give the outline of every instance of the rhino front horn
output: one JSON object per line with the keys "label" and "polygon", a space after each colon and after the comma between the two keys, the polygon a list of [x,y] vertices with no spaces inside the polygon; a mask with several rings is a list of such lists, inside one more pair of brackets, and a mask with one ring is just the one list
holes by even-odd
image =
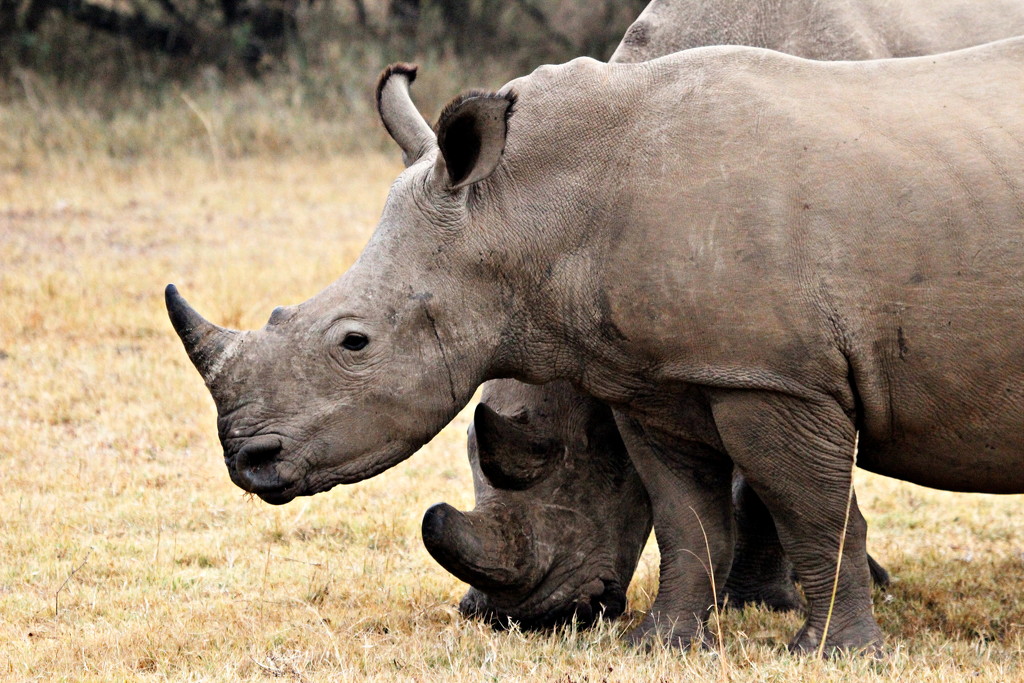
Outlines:
{"label": "rhino front horn", "polygon": [[438,503],[426,511],[422,524],[422,537],[428,552],[442,567],[461,580],[484,592],[497,591],[510,588],[529,590],[539,581],[539,565],[529,529],[523,528],[523,524],[478,511],[463,513],[445,503]]}
{"label": "rhino front horn", "polygon": [[175,285],[169,284],[165,290],[165,302],[172,325],[180,338],[190,359],[208,385],[214,381],[222,368],[228,355],[228,347],[232,345],[239,333],[212,324],[195,311],[179,293]]}

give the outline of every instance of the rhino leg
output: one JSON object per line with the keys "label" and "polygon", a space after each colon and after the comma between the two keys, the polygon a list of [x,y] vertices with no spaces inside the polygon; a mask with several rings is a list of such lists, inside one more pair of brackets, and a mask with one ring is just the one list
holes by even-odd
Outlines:
{"label": "rhino leg", "polygon": [[723,587],[731,563],[734,544],[731,495],[732,465],[724,455],[705,446],[692,442],[679,442],[625,415],[617,413],[616,420],[634,465],[650,495],[653,510],[654,526],[661,557],[658,595],[642,624],[629,635],[630,641],[644,646],[654,639],[681,648],[708,641],[704,624],[715,602],[715,587]]}
{"label": "rhino leg", "polygon": [[714,419],[725,448],[772,514],[780,540],[796,570],[809,604],[806,621],[789,646],[800,652],[816,652],[827,625],[826,646],[829,650],[840,649],[879,651],[883,637],[871,611],[870,573],[866,553],[866,524],[853,497],[849,509],[849,519],[833,606],[831,602],[838,554],[851,486],[854,428],[848,416],[834,400],[825,397],[815,401],[759,392],[728,392],[713,401]]}
{"label": "rhino leg", "polygon": [[[803,610],[804,602],[796,588],[793,566],[783,550],[774,522],[768,509],[742,476],[737,474],[732,485],[736,524],[736,545],[733,563],[721,601],[728,608],[741,609],[747,605],[763,605],[774,611]],[[890,584],[888,571],[868,554],[867,560],[873,584],[884,588]]]}
{"label": "rhino leg", "polygon": [[736,524],[736,539],[734,559],[724,591],[724,603],[727,607],[741,609],[747,605],[762,604],[775,611],[803,610],[804,603],[796,588],[793,578],[793,568],[780,543],[774,521],[765,505],[741,475],[737,475],[733,484],[733,496]]}

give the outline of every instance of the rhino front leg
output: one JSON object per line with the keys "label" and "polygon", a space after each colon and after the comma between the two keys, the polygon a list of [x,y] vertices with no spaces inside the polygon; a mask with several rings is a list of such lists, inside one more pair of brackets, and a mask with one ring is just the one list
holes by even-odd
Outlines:
{"label": "rhino front leg", "polygon": [[808,600],[808,615],[805,623],[789,646],[795,651],[812,652],[818,648],[828,623],[826,643],[827,648],[878,650],[884,637],[872,614],[869,570],[866,551],[866,524],[853,498],[851,502],[834,605],[830,608],[840,543],[851,489],[854,426],[836,401],[827,398],[811,401],[775,394],[729,391],[712,398],[712,412],[725,449],[771,512],[780,540],[794,566]]}
{"label": "rhino front leg", "polygon": [[616,421],[635,467],[648,491],[652,503],[655,532],[661,557],[658,594],[643,623],[630,634],[630,641],[640,644],[656,639],[683,648],[708,639],[705,629],[706,620],[715,603],[716,592],[722,590],[732,560],[733,544],[733,527],[731,494],[732,464],[724,455],[705,446],[691,442],[679,443],[625,415],[617,414]]}

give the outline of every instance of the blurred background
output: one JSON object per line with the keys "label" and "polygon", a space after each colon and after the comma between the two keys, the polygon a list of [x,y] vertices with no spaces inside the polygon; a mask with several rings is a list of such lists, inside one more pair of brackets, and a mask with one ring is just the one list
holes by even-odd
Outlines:
{"label": "blurred background", "polygon": [[386,144],[373,112],[372,89],[379,70],[392,61],[417,61],[422,67],[414,94],[429,119],[464,86],[494,87],[541,64],[564,61],[583,54],[605,59],[645,4],[644,0],[0,0],[0,114],[8,134],[0,140],[0,151],[17,169],[54,153],[104,154],[123,159],[164,150],[203,152],[214,135],[225,158],[268,153],[346,153]]}

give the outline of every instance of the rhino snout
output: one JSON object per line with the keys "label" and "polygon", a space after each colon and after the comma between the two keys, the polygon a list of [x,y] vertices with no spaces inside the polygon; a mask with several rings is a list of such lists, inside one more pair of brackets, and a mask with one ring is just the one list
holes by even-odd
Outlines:
{"label": "rhino snout", "polygon": [[595,625],[600,617],[607,620],[618,618],[625,610],[626,604],[625,592],[617,581],[594,578],[576,590],[576,598],[568,602],[562,602],[526,621],[525,628],[540,629],[555,627],[575,622],[580,627],[586,628]]}
{"label": "rhino snout", "polygon": [[278,465],[278,456],[284,451],[281,439],[276,436],[257,436],[249,439],[235,454],[233,462],[233,473],[236,484],[250,493],[254,493],[267,502],[273,504],[284,504],[295,498],[295,492],[288,490],[294,487],[295,482],[281,476]]}

